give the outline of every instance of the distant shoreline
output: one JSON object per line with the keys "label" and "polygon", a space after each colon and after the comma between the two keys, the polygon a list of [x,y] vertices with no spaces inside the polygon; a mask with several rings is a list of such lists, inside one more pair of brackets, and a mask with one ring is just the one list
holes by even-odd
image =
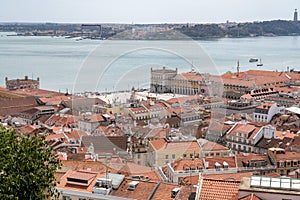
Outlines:
{"label": "distant shoreline", "polygon": [[210,40],[224,38],[237,38],[258,37],[263,36],[267,37],[286,36],[300,36],[300,21],[274,20],[273,21],[253,22],[238,23],[234,22],[229,22],[217,24],[105,24],[101,23],[97,24],[75,24],[53,23],[0,23],[0,32],[15,32],[21,36],[49,36],[53,37],[60,36],[68,38],[75,38],[103,40],[109,39],[118,40],[183,40],[187,39],[200,40]]}

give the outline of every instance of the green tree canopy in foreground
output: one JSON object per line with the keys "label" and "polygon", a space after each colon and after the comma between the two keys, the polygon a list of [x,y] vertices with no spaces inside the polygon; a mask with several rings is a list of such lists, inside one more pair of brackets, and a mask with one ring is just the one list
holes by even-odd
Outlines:
{"label": "green tree canopy in foreground", "polygon": [[55,195],[54,188],[56,183],[54,175],[58,167],[60,167],[60,160],[52,153],[52,149],[47,144],[43,137],[32,136],[26,135],[19,137],[14,130],[7,130],[0,127],[0,199],[18,199],[22,200],[37,199],[46,199]]}

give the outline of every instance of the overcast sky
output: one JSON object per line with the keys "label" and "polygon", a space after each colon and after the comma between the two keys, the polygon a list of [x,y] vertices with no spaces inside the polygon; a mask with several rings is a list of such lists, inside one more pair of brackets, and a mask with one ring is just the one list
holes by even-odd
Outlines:
{"label": "overcast sky", "polygon": [[110,23],[203,23],[214,23],[225,22],[226,20],[239,22],[250,21],[257,21],[283,19],[288,20],[292,19],[294,10],[296,8],[300,9],[300,0],[104,0],[13,0],[1,0],[0,13],[0,22],[87,22]]}

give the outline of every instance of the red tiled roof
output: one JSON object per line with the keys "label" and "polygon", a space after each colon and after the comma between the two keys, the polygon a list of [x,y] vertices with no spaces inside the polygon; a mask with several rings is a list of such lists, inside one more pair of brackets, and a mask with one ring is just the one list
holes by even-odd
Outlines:
{"label": "red tiled roof", "polygon": [[245,155],[243,154],[238,154],[236,155],[237,161],[238,166],[240,167],[244,167],[243,164],[243,163],[246,164],[250,162],[252,160],[263,160],[267,162],[269,165],[270,163],[270,161],[267,155],[255,154],[252,153],[248,154]]}
{"label": "red tiled roof", "polygon": [[140,181],[135,190],[132,191],[127,189],[128,188],[128,184],[133,180],[127,179],[125,179],[121,184],[118,190],[112,190],[110,194],[110,195],[127,198],[134,199],[142,200],[143,199],[148,199],[148,198],[152,192],[155,187],[157,183],[153,182],[149,181],[151,182]]}
{"label": "red tiled roof", "polygon": [[184,170],[187,168],[196,168],[194,169],[204,168],[203,165],[203,163],[201,159],[181,159],[183,160],[178,160],[173,163],[172,164],[173,167],[175,171],[179,171]]}
{"label": "red tiled roof", "polygon": [[166,128],[153,128],[155,129],[151,129],[147,135],[148,138],[165,138],[166,136],[166,132],[170,129]]}
{"label": "red tiled roof", "polygon": [[69,178],[84,180],[90,180],[94,178],[95,178],[95,177],[97,173],[92,173],[84,171],[73,171],[66,177]]}
{"label": "red tiled roof", "polygon": [[248,138],[251,139],[255,136],[255,135],[260,129],[261,128],[251,124],[245,124],[239,123],[241,124],[236,124],[234,128],[230,130],[231,131],[226,134],[228,135],[235,136],[237,132],[238,133],[247,134]]}
{"label": "red tiled roof", "polygon": [[182,104],[188,101],[197,101],[203,98],[202,97],[201,95],[194,95],[192,96],[187,96],[172,98],[166,101],[171,104],[175,103],[179,102],[178,103]]}
{"label": "red tiled roof", "polygon": [[228,147],[226,147],[217,143],[209,141],[208,141],[201,146],[202,151],[216,151],[225,150],[229,150]]}
{"label": "red tiled roof", "polygon": [[203,177],[207,179],[222,180],[230,180],[241,181],[243,177],[251,177],[253,174],[253,172],[241,172],[239,173],[231,173],[215,174],[204,174]]}
{"label": "red tiled roof", "polygon": [[200,200],[233,200],[233,198],[237,196],[240,183],[240,181],[230,181],[218,180],[208,179],[204,178],[203,180],[200,197]]}
{"label": "red tiled roof", "polygon": [[43,89],[33,88],[27,88],[23,89],[11,90],[1,88],[1,92],[2,91],[6,93],[20,96],[25,97],[31,96],[44,97],[61,96],[62,94],[58,92]]}
{"label": "red tiled roof", "polygon": [[228,164],[228,168],[236,168],[237,166],[235,159],[235,157],[213,157],[209,158],[204,158],[205,162],[208,162],[209,165],[208,165],[207,169],[213,169],[215,168],[215,164],[218,163],[221,165],[220,168],[223,168],[223,162],[226,162]]}
{"label": "red tiled roof", "polygon": [[48,141],[53,140],[58,140],[64,138],[66,138],[65,134],[61,133],[59,134],[51,134],[45,137],[47,138],[44,138]]}
{"label": "red tiled roof", "polygon": [[[83,171],[79,172],[71,170],[69,170],[60,178],[59,182],[56,187],[58,188],[62,188],[72,190],[86,192],[92,192],[93,188],[94,185],[97,180],[97,178],[99,178],[103,176],[104,175],[96,172],[88,171]],[[67,178],[70,177],[74,177],[72,176],[82,178],[88,177],[90,181],[92,178],[92,182],[87,186],[81,186],[67,183]]]}
{"label": "red tiled roof", "polygon": [[32,96],[30,96],[28,97],[15,98],[4,100],[0,100],[0,115],[4,116],[7,115],[14,115],[26,110],[31,109],[39,105],[35,98]]}
{"label": "red tiled roof", "polygon": [[257,108],[268,110],[269,110],[270,107],[274,104],[276,103],[274,102],[266,102],[268,103],[263,103],[256,107]]}
{"label": "red tiled roof", "polygon": [[26,133],[30,133],[34,132],[37,128],[31,125],[26,125],[28,126],[24,126],[20,128],[21,132]]}
{"label": "red tiled roof", "polygon": [[167,141],[163,138],[162,139],[154,140],[153,140],[149,142],[155,150],[158,150],[162,148],[166,145]]}
{"label": "red tiled roof", "polygon": [[70,99],[68,97],[64,95],[59,95],[61,96],[44,97],[40,98],[40,99],[43,103],[47,103],[52,105],[56,105],[60,104],[62,101],[66,101]]}
{"label": "red tiled roof", "polygon": [[261,200],[263,199],[257,196],[253,193],[250,194],[243,197],[239,198],[239,200]]}
{"label": "red tiled roof", "polygon": [[96,122],[105,121],[105,120],[102,115],[103,114],[91,114],[93,115],[88,115],[84,117],[84,120],[86,120],[90,122]]}
{"label": "red tiled roof", "polygon": [[158,151],[159,150],[165,150],[172,151],[182,149],[182,152],[189,150],[199,151],[200,149],[200,148],[199,144],[195,141],[191,142],[168,142],[164,139],[157,139],[159,140],[154,140],[150,141],[150,146],[151,144],[153,148]]}
{"label": "red tiled roof", "polygon": [[153,197],[152,196],[152,200],[172,200],[175,198],[171,198],[171,194],[172,190],[179,187],[179,186],[172,184],[165,183],[161,183],[157,189]]}
{"label": "red tiled roof", "polygon": [[286,151],[285,152],[284,154],[277,154],[275,155],[278,161],[279,160],[292,160],[296,159],[294,160],[299,160],[300,156],[300,152],[296,152]]}
{"label": "red tiled roof", "polygon": [[88,161],[84,160],[85,161],[79,160],[62,160],[61,163],[62,163],[62,167],[59,171],[65,172],[69,170],[82,170],[86,171],[89,170],[94,172],[103,173],[105,173],[107,169],[108,170],[112,173],[117,173],[117,171],[113,169],[108,167],[101,162]]}
{"label": "red tiled roof", "polygon": [[146,111],[147,110],[143,107],[138,107],[134,108],[130,108],[131,111],[134,112],[142,111]]}

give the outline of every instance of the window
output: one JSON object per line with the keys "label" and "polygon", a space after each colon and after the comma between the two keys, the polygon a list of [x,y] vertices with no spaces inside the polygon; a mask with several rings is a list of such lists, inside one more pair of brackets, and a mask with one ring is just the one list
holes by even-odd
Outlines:
{"label": "window", "polygon": [[137,158],[140,159],[141,157],[141,155],[139,154],[137,154]]}
{"label": "window", "polygon": [[193,158],[193,154],[191,152],[190,154],[190,158]]}
{"label": "window", "polygon": [[297,161],[293,161],[293,166],[297,166],[298,164],[298,162]]}
{"label": "window", "polygon": [[63,196],[62,199],[65,200],[71,200],[71,197],[69,196]]}
{"label": "window", "polygon": [[279,167],[284,167],[284,162],[280,162],[279,165]]}
{"label": "window", "polygon": [[284,172],[283,170],[280,170],[280,174],[281,176],[285,173]]}
{"label": "window", "polygon": [[186,158],[186,154],[183,154],[183,158]]}
{"label": "window", "polygon": [[168,159],[170,157],[167,155],[165,155],[165,159]]}
{"label": "window", "polygon": [[205,157],[208,157],[210,155],[207,153],[205,153]]}
{"label": "window", "polygon": [[172,159],[175,159],[175,154],[172,154]]}
{"label": "window", "polygon": [[213,157],[214,155],[214,153],[210,153],[210,156]]}

